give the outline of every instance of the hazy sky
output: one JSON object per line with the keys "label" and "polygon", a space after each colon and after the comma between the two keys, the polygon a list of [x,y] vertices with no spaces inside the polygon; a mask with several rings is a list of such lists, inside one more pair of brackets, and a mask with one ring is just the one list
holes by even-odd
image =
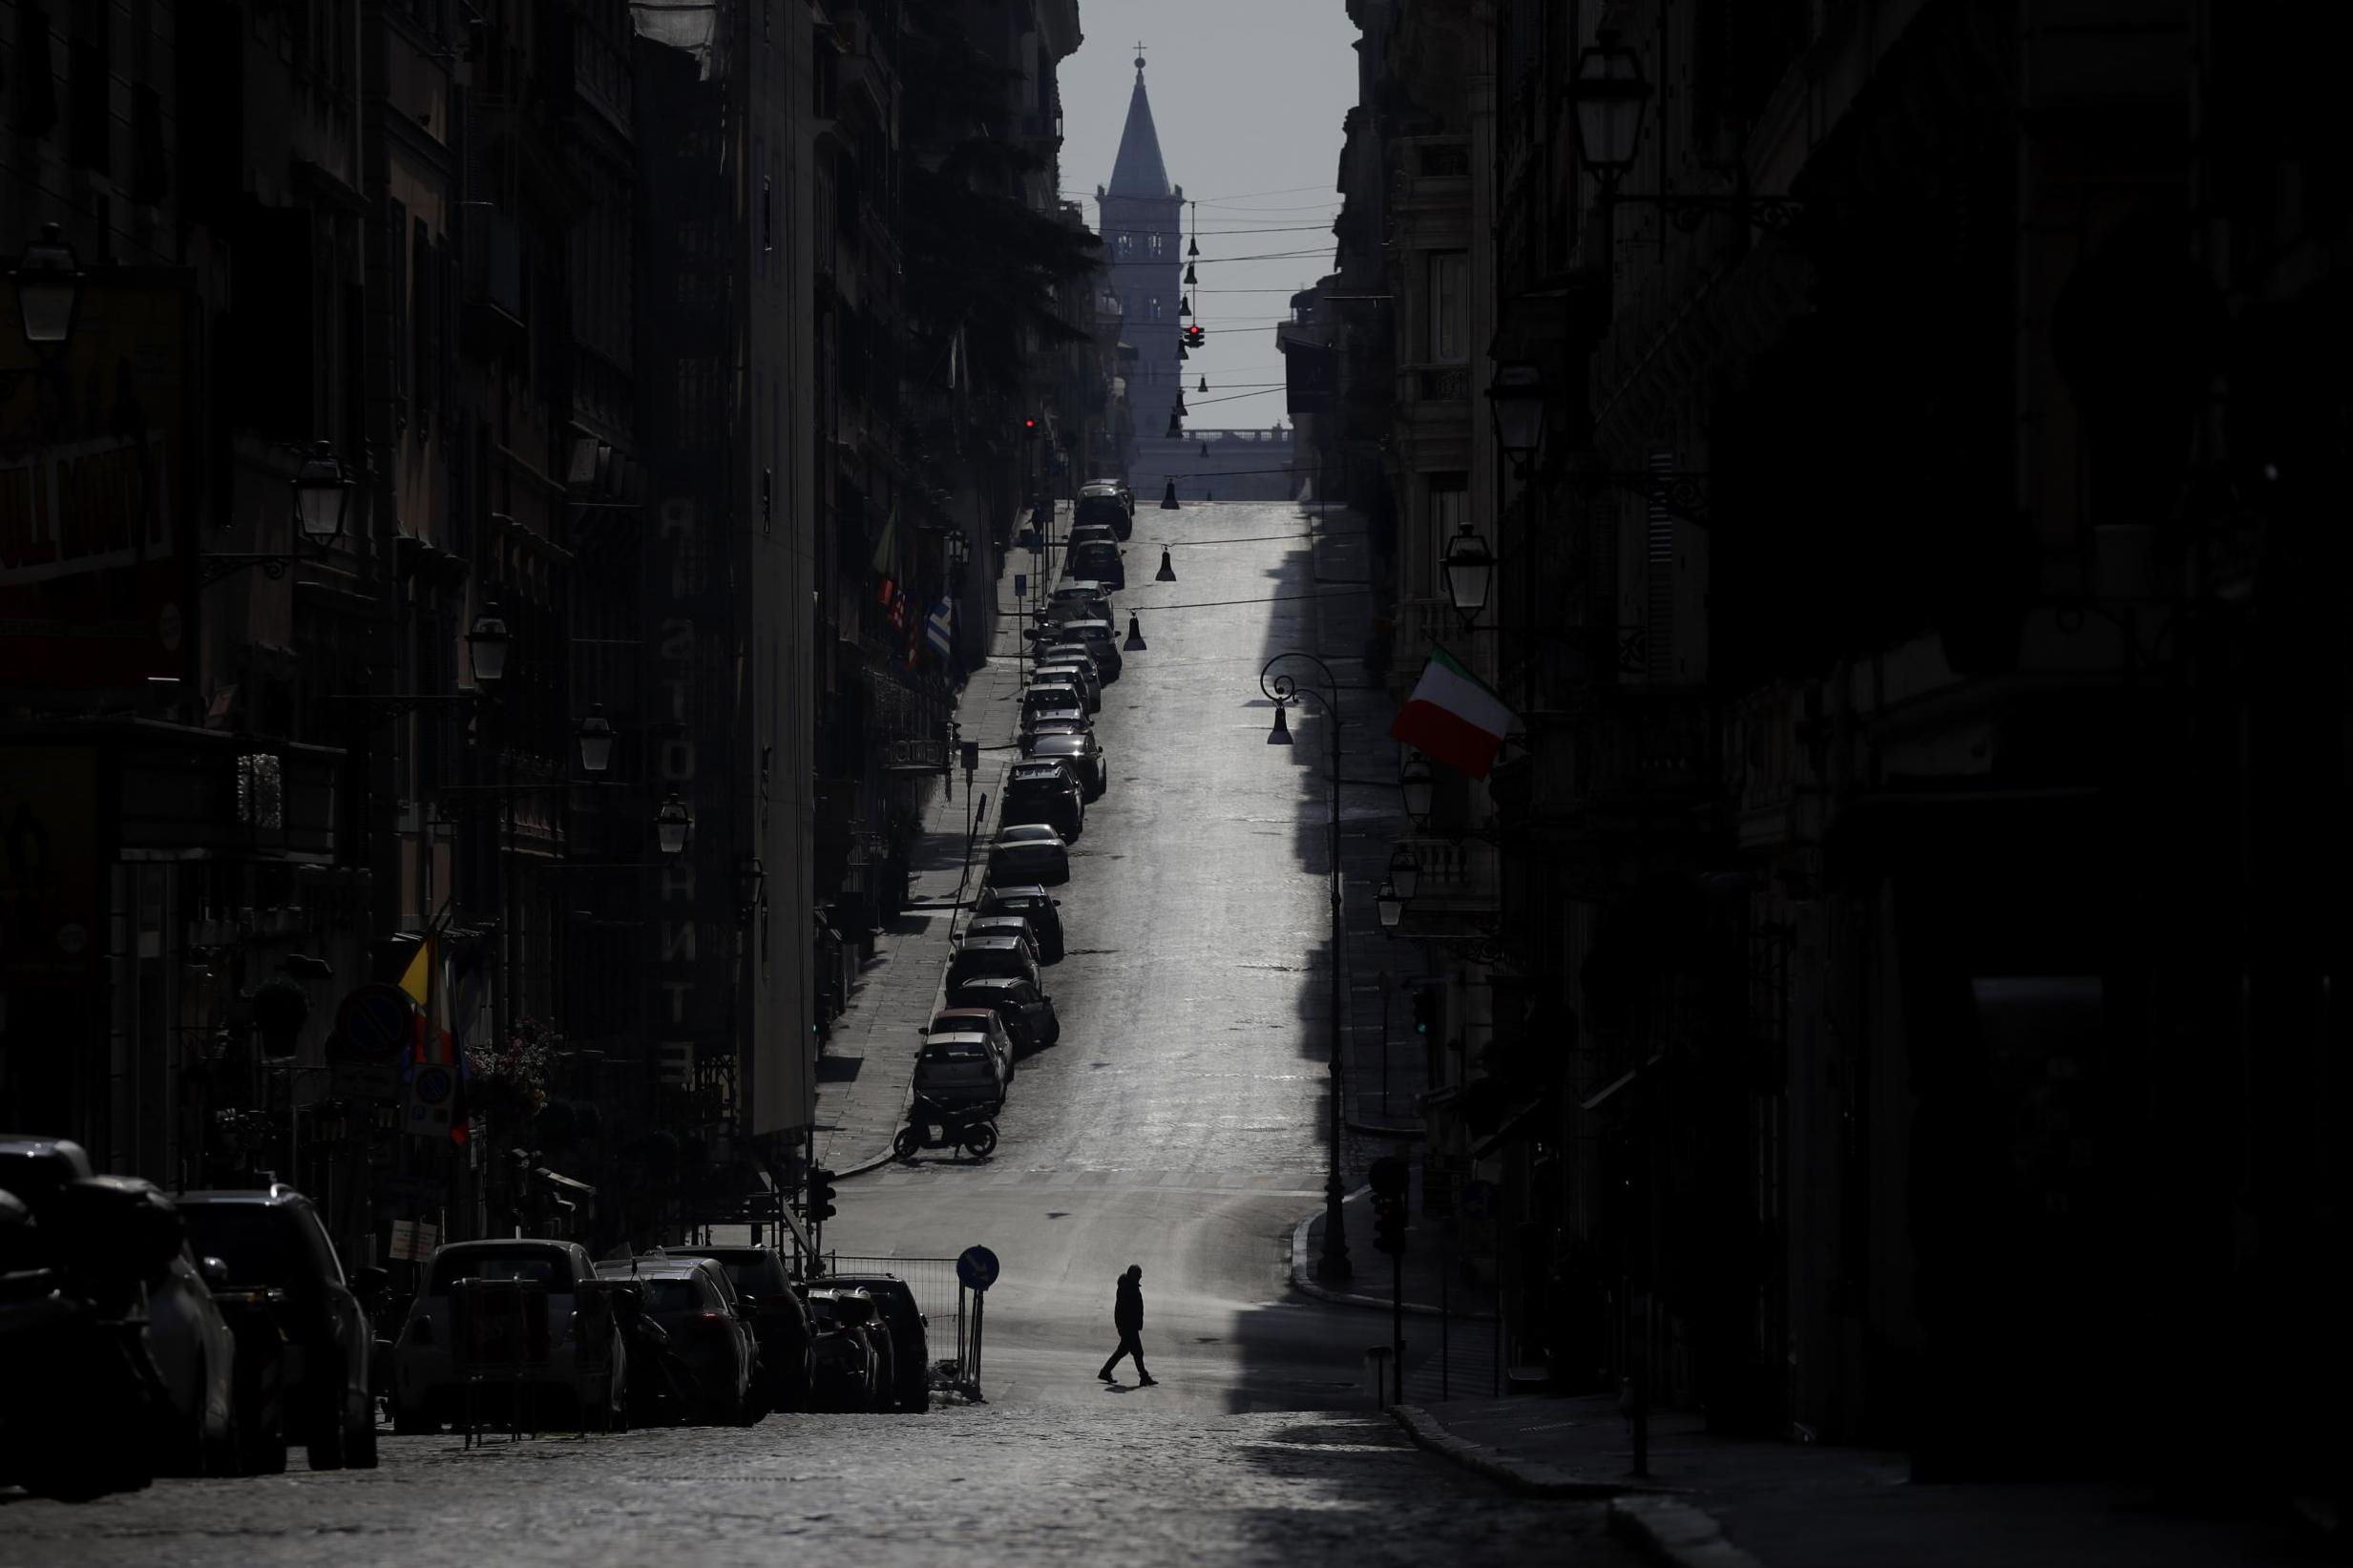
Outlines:
{"label": "hazy sky", "polygon": [[[1342,0],[1079,0],[1084,43],[1058,71],[1065,119],[1061,169],[1065,197],[1082,202],[1090,225],[1098,223],[1095,188],[1108,181],[1135,77],[1135,43],[1145,43],[1145,82],[1169,178],[1195,202],[1202,255],[1193,321],[1207,329],[1207,345],[1185,364],[1189,427],[1263,427],[1284,421],[1281,357],[1273,343],[1273,321],[1289,313],[1288,296],[1331,269],[1343,116],[1355,99],[1355,36]],[[1217,258],[1274,257],[1209,264]],[[1204,375],[1211,391],[1195,390]]]}

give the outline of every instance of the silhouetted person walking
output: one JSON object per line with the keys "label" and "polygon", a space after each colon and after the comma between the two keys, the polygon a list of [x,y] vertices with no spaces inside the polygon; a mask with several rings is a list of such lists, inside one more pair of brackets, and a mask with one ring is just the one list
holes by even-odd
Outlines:
{"label": "silhouetted person walking", "polygon": [[1097,1375],[1102,1381],[1114,1382],[1113,1368],[1124,1358],[1132,1357],[1141,1387],[1154,1386],[1156,1382],[1145,1369],[1140,1337],[1144,1315],[1141,1289],[1142,1267],[1131,1265],[1117,1283],[1113,1321],[1120,1335],[1117,1349]]}

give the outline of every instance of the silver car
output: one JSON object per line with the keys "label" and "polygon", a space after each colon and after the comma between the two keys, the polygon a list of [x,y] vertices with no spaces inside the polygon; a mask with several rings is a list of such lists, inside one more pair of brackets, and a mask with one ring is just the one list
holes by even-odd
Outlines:
{"label": "silver car", "polygon": [[1000,829],[989,853],[988,871],[990,880],[998,883],[1039,883],[1051,886],[1068,881],[1070,873],[1067,847],[1061,836],[1043,825],[1017,825]]}

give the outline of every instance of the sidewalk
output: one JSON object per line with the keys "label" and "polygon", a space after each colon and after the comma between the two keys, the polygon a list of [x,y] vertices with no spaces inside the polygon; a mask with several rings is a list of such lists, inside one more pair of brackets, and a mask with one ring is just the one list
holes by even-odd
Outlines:
{"label": "sidewalk", "polygon": [[1632,1477],[1629,1432],[1612,1396],[1527,1396],[1399,1407],[1397,1417],[1418,1442],[1519,1490],[1553,1495],[1611,1495],[1610,1529],[1661,1563],[1716,1568],[2080,1568],[2088,1563],[2170,1568],[2316,1560],[2318,1548],[2287,1523],[2234,1512],[2193,1494],[2160,1497],[2094,1483],[1915,1485],[1901,1453],[1712,1436],[1695,1413],[1661,1411],[1650,1417],[1649,1479]]}
{"label": "sidewalk", "polygon": [[[937,1011],[954,935],[983,878],[989,826],[981,825],[972,844],[975,857],[968,882],[965,876],[967,831],[975,795],[986,795],[993,813],[1016,751],[1021,669],[1019,637],[1021,617],[1000,616],[987,663],[970,676],[956,707],[961,737],[981,745],[980,768],[968,784],[959,767],[954,770],[953,790],[934,789],[922,811],[922,836],[914,847],[907,908],[874,942],[873,955],[861,968],[817,1062],[815,1161],[840,1176],[857,1174],[890,1161],[892,1139],[903,1122],[922,1028]],[[997,589],[1000,604],[1011,603],[1011,556]]]}

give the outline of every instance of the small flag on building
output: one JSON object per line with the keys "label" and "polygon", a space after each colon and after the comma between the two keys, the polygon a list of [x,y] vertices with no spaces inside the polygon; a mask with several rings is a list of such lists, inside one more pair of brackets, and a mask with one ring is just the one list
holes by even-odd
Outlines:
{"label": "small flag on building", "polygon": [[933,608],[927,621],[927,638],[934,651],[945,661],[948,658],[953,647],[955,609],[953,599],[944,596]]}
{"label": "small flag on building", "polygon": [[1417,685],[1390,729],[1391,738],[1411,746],[1432,760],[1473,778],[1485,778],[1514,716],[1493,690],[1440,646],[1433,651]]}

